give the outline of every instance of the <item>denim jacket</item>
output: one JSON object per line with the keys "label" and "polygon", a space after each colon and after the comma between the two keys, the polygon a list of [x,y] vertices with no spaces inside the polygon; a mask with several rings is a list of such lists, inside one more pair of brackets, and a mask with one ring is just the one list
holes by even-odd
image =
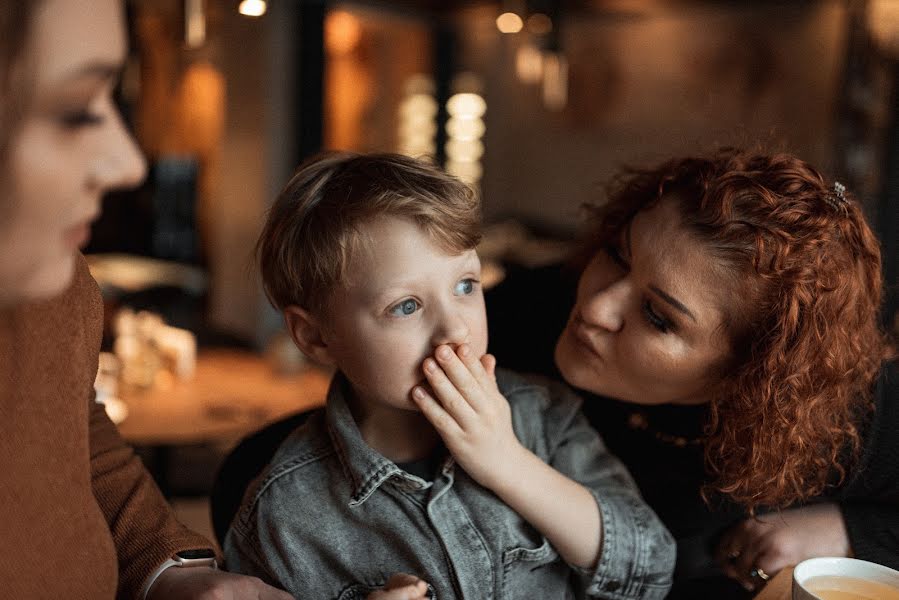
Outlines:
{"label": "denim jacket", "polygon": [[580,400],[561,383],[534,384],[508,371],[497,370],[499,388],[510,404],[514,429],[521,443],[557,470],[592,490],[599,507],[603,528],[601,555],[594,570],[586,570],[567,564],[540,533],[492,493],[475,482],[448,456],[431,483],[406,472],[365,444],[344,399],[349,386],[340,374],[332,382],[326,405],[287,438],[264,473],[250,487],[226,537],[224,549],[228,569],[254,575],[303,599],[362,599],[398,571],[415,575],[430,583],[432,599],[602,598],[606,599],[663,598],[671,585],[675,558],[675,542],[652,510],[645,504],[623,465],[606,450],[601,440],[579,412]]}

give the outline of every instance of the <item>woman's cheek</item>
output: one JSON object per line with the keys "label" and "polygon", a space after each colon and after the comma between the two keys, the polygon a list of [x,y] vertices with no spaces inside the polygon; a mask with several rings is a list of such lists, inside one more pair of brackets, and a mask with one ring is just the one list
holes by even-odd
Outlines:
{"label": "woman's cheek", "polygon": [[702,366],[696,363],[695,357],[691,357],[687,347],[677,339],[667,334],[646,345],[643,352],[634,355],[629,363],[629,368],[642,375],[639,382],[659,396],[659,402],[667,402],[692,395],[696,393]]}
{"label": "woman's cheek", "polygon": [[638,326],[631,328],[631,334],[619,339],[617,356],[619,368],[623,371],[623,375],[633,380],[636,385],[650,381],[655,381],[667,379],[667,373],[671,367],[671,358],[669,349],[663,340],[655,339]]}

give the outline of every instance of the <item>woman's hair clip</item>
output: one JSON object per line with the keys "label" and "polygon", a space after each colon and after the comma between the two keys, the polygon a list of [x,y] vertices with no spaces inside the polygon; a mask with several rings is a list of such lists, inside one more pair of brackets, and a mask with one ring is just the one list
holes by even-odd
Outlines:
{"label": "woman's hair clip", "polygon": [[833,209],[838,210],[848,215],[848,206],[849,202],[845,195],[846,189],[845,185],[837,181],[834,182],[833,190],[824,195],[825,200]]}

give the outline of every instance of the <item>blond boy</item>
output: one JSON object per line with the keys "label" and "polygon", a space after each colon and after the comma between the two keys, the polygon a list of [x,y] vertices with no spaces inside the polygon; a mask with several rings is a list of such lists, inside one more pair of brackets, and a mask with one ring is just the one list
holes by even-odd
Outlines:
{"label": "blond boy", "polygon": [[570,598],[663,598],[670,584],[675,552],[671,537],[641,498],[623,466],[609,452],[579,413],[579,402],[561,384],[538,384],[496,367],[487,350],[487,329],[476,246],[480,238],[479,202],[469,188],[428,164],[397,155],[326,154],[303,165],[276,201],[257,247],[266,293],[285,318],[296,345],[314,360],[337,368],[326,405],[286,440],[263,475],[251,487],[227,537],[225,551],[229,568],[256,575],[302,598]]}

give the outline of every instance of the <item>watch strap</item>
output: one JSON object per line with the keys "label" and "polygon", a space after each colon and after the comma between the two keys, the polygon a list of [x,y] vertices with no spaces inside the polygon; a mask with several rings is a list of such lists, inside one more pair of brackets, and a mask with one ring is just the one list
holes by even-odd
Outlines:
{"label": "watch strap", "polygon": [[163,572],[172,567],[206,567],[216,569],[217,565],[215,558],[199,560],[198,559],[190,560],[186,560],[180,557],[176,553],[160,565],[147,579],[142,589],[140,596],[141,600],[146,600],[153,585]]}

